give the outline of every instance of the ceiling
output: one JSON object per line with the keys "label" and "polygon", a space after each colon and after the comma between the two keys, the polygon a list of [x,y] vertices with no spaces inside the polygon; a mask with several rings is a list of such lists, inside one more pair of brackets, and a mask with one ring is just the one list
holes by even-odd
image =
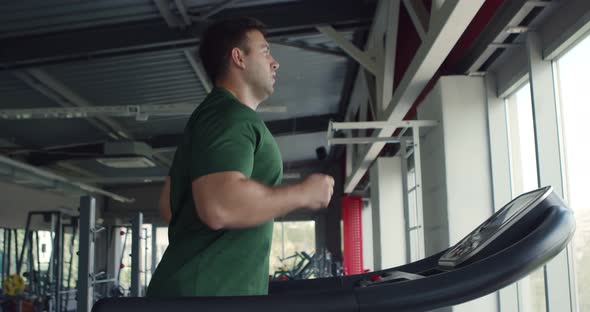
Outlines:
{"label": "ceiling", "polygon": [[[277,139],[287,169],[304,167],[306,162],[316,162],[318,147],[327,147],[326,132],[329,120],[342,120],[348,104],[358,65],[327,37],[316,30],[315,26],[330,25],[359,47],[363,47],[377,7],[377,0],[116,0],[91,1],[69,0],[30,0],[23,2],[9,1],[0,4],[0,153],[5,156],[95,187],[113,189],[123,185],[161,182],[168,170],[174,151],[190,112],[204,99],[210,87],[194,54],[199,42],[199,34],[208,21],[235,16],[252,16],[266,23],[273,56],[280,62],[275,92],[262,106],[260,114]],[[483,70],[491,56],[489,48],[506,19],[521,15],[521,21],[527,17],[522,8],[530,1],[516,0],[505,5],[503,0],[488,0],[453,50],[439,73],[465,73]],[[398,83],[420,42],[406,11],[400,15],[400,28],[394,85]],[[104,164],[100,158],[135,158],[125,165],[138,165],[148,158],[149,168],[114,168]],[[431,0],[423,3],[429,9]]]}

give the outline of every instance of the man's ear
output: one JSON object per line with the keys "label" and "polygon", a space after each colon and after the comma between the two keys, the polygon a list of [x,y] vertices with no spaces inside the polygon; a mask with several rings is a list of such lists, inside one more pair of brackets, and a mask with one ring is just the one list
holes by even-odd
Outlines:
{"label": "man's ear", "polygon": [[231,60],[233,64],[240,68],[245,69],[244,54],[244,52],[240,49],[236,47],[231,50]]}

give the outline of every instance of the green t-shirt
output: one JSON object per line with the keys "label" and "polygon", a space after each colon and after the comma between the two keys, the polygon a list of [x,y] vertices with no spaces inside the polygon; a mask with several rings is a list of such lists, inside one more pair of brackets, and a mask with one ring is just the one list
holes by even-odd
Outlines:
{"label": "green t-shirt", "polygon": [[191,181],[208,174],[225,171],[240,171],[246,176],[268,186],[278,185],[282,178],[282,159],[277,145],[269,130],[254,110],[241,103],[227,89],[215,88],[191,116],[186,126],[182,142],[178,146],[170,171],[171,181],[170,201],[172,217],[169,227],[169,245],[151,280],[147,293],[148,297],[213,296],[264,295],[268,293],[268,261],[272,236],[273,221],[252,228],[232,230],[213,230],[201,221],[196,212],[191,189]]}

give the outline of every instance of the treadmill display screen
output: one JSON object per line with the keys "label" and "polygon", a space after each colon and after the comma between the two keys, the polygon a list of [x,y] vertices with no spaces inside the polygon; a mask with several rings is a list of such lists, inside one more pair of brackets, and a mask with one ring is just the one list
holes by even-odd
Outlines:
{"label": "treadmill display screen", "polygon": [[542,197],[550,192],[550,187],[546,187],[523,194],[513,200],[506,205],[441,257],[439,261],[439,265],[444,266],[455,266],[465,261],[491,242],[496,237],[506,230],[510,225],[514,223],[530,209],[539,202]]}

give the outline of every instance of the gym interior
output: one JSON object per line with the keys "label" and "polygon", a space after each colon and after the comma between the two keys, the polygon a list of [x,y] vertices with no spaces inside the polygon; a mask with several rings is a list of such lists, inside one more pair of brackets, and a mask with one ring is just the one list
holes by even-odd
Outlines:
{"label": "gym interior", "polygon": [[[586,159],[589,149],[583,138],[584,114],[590,114],[585,74],[590,71],[590,0],[33,0],[4,2],[0,6],[0,311],[134,311],[200,309],[211,311],[301,311],[375,311],[590,312],[590,211],[585,194],[590,168]],[[269,269],[270,295],[257,298],[219,298],[207,301],[150,302],[143,299],[151,277],[168,244],[167,225],[158,212],[160,193],[189,116],[213,87],[197,54],[200,33],[209,22],[236,16],[254,17],[268,26],[267,39],[280,66],[274,92],[257,110],[275,138],[283,159],[283,184],[296,184],[315,171],[332,175],[335,180],[334,196],[325,210],[302,209],[275,219]],[[467,258],[460,258],[465,247],[470,251]]]}

